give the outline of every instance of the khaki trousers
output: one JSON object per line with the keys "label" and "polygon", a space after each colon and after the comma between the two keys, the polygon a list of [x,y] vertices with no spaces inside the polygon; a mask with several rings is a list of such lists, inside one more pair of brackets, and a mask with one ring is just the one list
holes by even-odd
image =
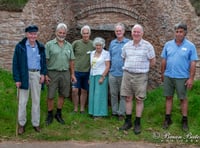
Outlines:
{"label": "khaki trousers", "polygon": [[40,73],[39,71],[37,72],[29,72],[29,88],[28,90],[22,89],[19,90],[19,99],[18,116],[18,121],[21,126],[23,126],[25,125],[27,120],[26,118],[27,112],[26,108],[29,97],[29,92],[31,92],[32,105],[31,110],[31,115],[32,119],[31,121],[33,126],[39,126],[40,122],[40,100],[41,88],[41,84],[39,83],[40,79]]}

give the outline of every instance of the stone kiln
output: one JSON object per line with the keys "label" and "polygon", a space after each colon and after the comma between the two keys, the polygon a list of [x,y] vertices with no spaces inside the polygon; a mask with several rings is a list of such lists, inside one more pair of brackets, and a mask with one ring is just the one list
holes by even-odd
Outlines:
{"label": "stone kiln", "polygon": [[[196,44],[199,54],[200,52],[200,32],[199,19],[189,1],[190,0],[172,0],[168,1],[164,0],[50,0],[52,1],[44,0],[29,0],[22,12],[9,12],[1,11],[0,16],[1,23],[0,26],[0,67],[6,69],[11,70],[13,50],[15,45],[24,35],[24,27],[30,24],[37,24],[40,29],[39,40],[45,43],[49,40],[55,37],[54,34],[56,25],[60,22],[64,22],[68,25],[69,29],[67,40],[71,42],[80,38],[80,28],[87,23],[92,29],[92,33],[91,38],[99,36],[104,38],[106,41],[106,48],[108,48],[110,41],[114,38],[113,25],[118,22],[123,22],[126,26],[126,37],[130,38],[130,30],[135,23],[139,23],[143,25],[145,31],[144,38],[152,43],[155,49],[157,57],[157,63],[155,68],[150,71],[149,87],[151,88],[160,85],[160,55],[163,46],[166,41],[173,38],[173,28],[174,24],[180,21],[185,21],[188,25],[188,38]],[[196,78],[199,78],[199,68],[197,71]]]}

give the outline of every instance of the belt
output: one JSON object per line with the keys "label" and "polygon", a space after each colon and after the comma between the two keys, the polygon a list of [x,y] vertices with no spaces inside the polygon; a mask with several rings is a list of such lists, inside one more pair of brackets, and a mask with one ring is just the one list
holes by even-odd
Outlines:
{"label": "belt", "polygon": [[41,70],[38,69],[29,69],[30,72],[37,72]]}
{"label": "belt", "polygon": [[51,71],[62,72],[67,72],[69,70],[49,70],[47,71]]}
{"label": "belt", "polygon": [[125,69],[123,70],[131,74],[137,74],[135,75],[142,74],[147,74],[145,73],[137,73],[129,71]]}

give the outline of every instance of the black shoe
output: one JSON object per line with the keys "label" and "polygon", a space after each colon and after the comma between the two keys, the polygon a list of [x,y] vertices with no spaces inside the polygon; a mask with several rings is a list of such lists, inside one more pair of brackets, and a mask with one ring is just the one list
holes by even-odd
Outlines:
{"label": "black shoe", "polygon": [[112,114],[112,117],[118,117],[118,115],[116,114]]}
{"label": "black shoe", "polygon": [[58,122],[62,124],[65,124],[65,122],[62,118],[61,114],[56,114],[55,117]]}
{"label": "black shoe", "polygon": [[131,128],[132,127],[132,123],[130,122],[125,122],[123,126],[118,129],[121,130],[127,130]]}
{"label": "black shoe", "polygon": [[141,128],[140,124],[136,124],[135,123],[134,128],[133,130],[136,135],[141,133]]}
{"label": "black shoe", "polygon": [[47,118],[46,119],[46,124],[47,126],[51,124],[53,121],[53,115],[52,114],[48,114]]}
{"label": "black shoe", "polygon": [[188,123],[186,119],[185,121],[182,121],[182,130],[185,132],[189,131]]}
{"label": "black shoe", "polygon": [[80,111],[80,114],[86,114],[86,112],[84,111]]}
{"label": "black shoe", "polygon": [[163,129],[168,129],[168,127],[172,124],[172,120],[170,119],[167,120],[166,118],[163,124]]}

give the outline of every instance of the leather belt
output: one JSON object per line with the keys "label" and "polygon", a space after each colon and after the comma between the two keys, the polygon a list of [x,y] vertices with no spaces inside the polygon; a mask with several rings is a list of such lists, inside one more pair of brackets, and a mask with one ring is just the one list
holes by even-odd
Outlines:
{"label": "leather belt", "polygon": [[51,71],[62,72],[67,72],[69,70],[49,70],[47,71]]}
{"label": "leather belt", "polygon": [[38,69],[29,69],[30,72],[37,72],[41,70]]}

